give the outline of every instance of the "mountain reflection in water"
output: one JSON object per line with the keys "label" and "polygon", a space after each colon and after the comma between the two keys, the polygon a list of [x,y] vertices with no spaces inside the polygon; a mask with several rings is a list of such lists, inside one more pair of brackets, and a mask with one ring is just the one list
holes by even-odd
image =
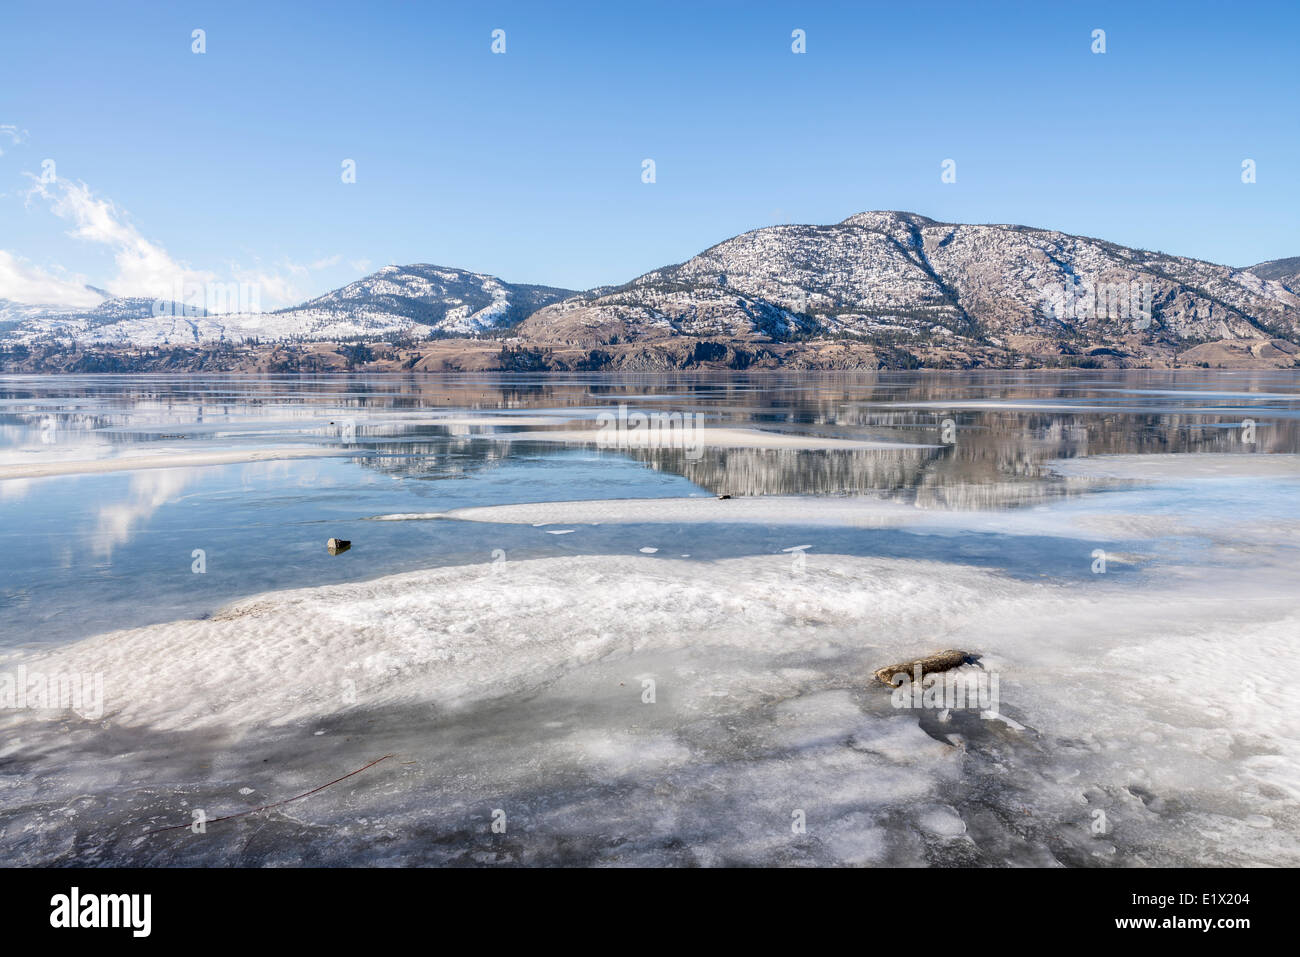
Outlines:
{"label": "mountain reflection in water", "polygon": [[[625,456],[661,472],[676,474],[713,493],[735,495],[880,493],[928,508],[987,508],[1033,503],[1074,488],[1046,472],[1049,459],[1114,453],[1295,452],[1300,446],[1300,395],[1295,372],[1038,372],[620,376],[96,377],[8,377],[0,380],[0,450],[52,428],[62,444],[86,439],[110,447],[96,454],[124,454],[159,443],[310,442],[355,451],[360,465],[399,477],[459,478],[518,457],[555,455],[566,446],[519,436],[520,431],[596,429],[598,414],[622,406],[641,411],[703,413],[710,426],[913,445],[917,448],[871,449],[705,448],[701,457],[675,448],[605,450],[578,444],[598,456]],[[503,413],[513,413],[508,428],[489,424]],[[1243,442],[1243,424],[1254,423],[1254,442]],[[519,415],[536,417],[542,424],[520,428]],[[504,431],[515,435],[509,444],[490,438]]]}

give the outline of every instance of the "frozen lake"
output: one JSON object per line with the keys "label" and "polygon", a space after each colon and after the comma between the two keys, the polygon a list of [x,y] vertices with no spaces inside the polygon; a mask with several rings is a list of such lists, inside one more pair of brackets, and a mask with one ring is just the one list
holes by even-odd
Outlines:
{"label": "frozen lake", "polygon": [[[1056,864],[1079,866],[1300,863],[1299,589],[1300,373],[1033,372],[682,376],[0,377],[0,845],[7,863],[174,864]],[[998,681],[996,708],[905,706],[871,675],[877,667],[946,648],[978,656],[962,673]],[[73,709],[16,692],[33,674],[103,688]],[[224,817],[307,792],[388,754],[384,762],[300,801],[212,825],[148,835],[150,829]],[[325,550],[330,537],[353,542],[339,555]],[[647,439],[637,421],[667,423]]]}

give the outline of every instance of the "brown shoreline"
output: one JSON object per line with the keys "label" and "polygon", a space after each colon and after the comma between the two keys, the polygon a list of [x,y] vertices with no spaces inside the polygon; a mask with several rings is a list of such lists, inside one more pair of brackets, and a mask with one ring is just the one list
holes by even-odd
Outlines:
{"label": "brown shoreline", "polygon": [[1171,345],[1131,339],[1074,347],[1047,338],[1015,337],[1003,345],[969,343],[941,346],[916,343],[888,345],[830,340],[795,342],[699,339],[685,336],[614,344],[570,341],[553,343],[489,339],[438,339],[414,344],[317,342],[294,344],[238,345],[219,343],[147,348],[111,346],[35,346],[0,349],[0,373],[137,373],[160,372],[287,373],[418,372],[668,372],[717,370],[750,371],[827,371],[1025,369],[1300,369],[1300,346],[1282,338],[1233,339],[1197,344],[1180,350]]}

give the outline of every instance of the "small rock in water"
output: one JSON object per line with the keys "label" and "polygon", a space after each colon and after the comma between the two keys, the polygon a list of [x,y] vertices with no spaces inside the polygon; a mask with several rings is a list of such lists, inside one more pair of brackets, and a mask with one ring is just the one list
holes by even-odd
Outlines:
{"label": "small rock in water", "polygon": [[916,667],[920,665],[920,672],[922,676],[930,673],[948,671],[968,662],[972,656],[961,650],[946,650],[925,657],[880,668],[873,675],[883,683],[893,686],[893,677],[899,674],[905,674],[909,679],[914,676]]}
{"label": "small rock in water", "polygon": [[327,550],[332,555],[338,554],[347,550],[351,547],[352,541],[335,538],[330,538],[327,543]]}

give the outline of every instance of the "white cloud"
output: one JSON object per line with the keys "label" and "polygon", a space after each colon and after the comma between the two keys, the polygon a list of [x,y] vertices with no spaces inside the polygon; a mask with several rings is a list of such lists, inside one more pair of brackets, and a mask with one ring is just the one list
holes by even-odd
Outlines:
{"label": "white cloud", "polygon": [[[28,205],[37,197],[45,202],[52,213],[71,224],[68,236],[111,249],[118,274],[101,284],[112,296],[151,298],[182,302],[219,312],[274,309],[298,304],[308,297],[299,285],[315,272],[336,267],[343,262],[343,255],[326,256],[305,264],[284,260],[268,268],[257,264],[250,268],[231,261],[223,274],[193,267],[173,257],[161,244],[145,238],[112,201],[95,195],[85,183],[59,179],[49,184],[28,173],[34,185],[26,193]],[[0,297],[24,303],[47,303],[90,308],[103,298],[84,289],[84,279],[65,280],[0,250]],[[241,287],[237,295],[231,293],[233,287]]]}
{"label": "white cloud", "polygon": [[89,309],[103,301],[103,297],[86,287],[84,277],[64,278],[25,261],[4,250],[0,250],[0,299],[8,299],[18,303],[65,306],[76,309]]}
{"label": "white cloud", "polygon": [[27,196],[39,196],[48,202],[52,213],[74,224],[70,236],[112,248],[119,274],[104,285],[114,296],[134,296],[168,299],[178,297],[178,291],[190,285],[203,285],[216,281],[216,274],[205,270],[196,270],[174,259],[159,245],[146,239],[131,225],[110,200],[95,197],[85,184],[60,179],[51,184],[37,180]]}
{"label": "white cloud", "polygon": [[[236,281],[248,284],[255,289],[262,310],[274,309],[297,304],[305,298],[295,281],[280,272],[255,269],[246,269],[236,266],[231,271]],[[287,268],[292,273],[295,268],[290,264]]]}
{"label": "white cloud", "polygon": [[320,291],[313,291],[312,274],[338,266],[344,259],[338,254],[306,263],[298,263],[284,258],[270,267],[258,264],[250,268],[234,262],[228,263],[228,272],[237,282],[249,284],[257,288],[262,310],[274,309],[298,305]]}
{"label": "white cloud", "polygon": [[[28,134],[26,130],[20,130],[15,124],[0,124],[0,135],[9,140],[12,146],[24,143]],[[0,147],[0,156],[4,156],[4,150]]]}

